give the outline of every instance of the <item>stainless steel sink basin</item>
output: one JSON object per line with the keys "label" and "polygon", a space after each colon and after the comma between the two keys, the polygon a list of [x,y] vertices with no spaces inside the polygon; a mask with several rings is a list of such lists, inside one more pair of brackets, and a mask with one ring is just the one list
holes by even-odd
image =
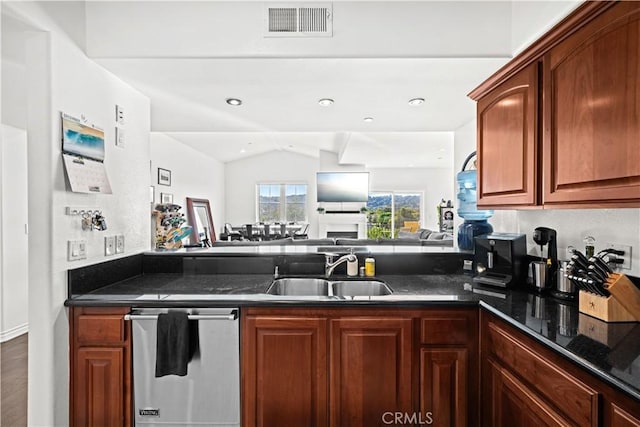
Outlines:
{"label": "stainless steel sink basin", "polygon": [[312,278],[281,278],[275,280],[270,286],[267,291],[267,294],[278,295],[303,296],[329,296],[329,286],[330,282],[324,279]]}
{"label": "stainless steel sink basin", "polygon": [[332,281],[320,278],[281,278],[273,281],[267,290],[266,294],[288,296],[335,296],[339,297],[356,296],[380,296],[393,294],[393,292],[385,283],[377,280],[352,280]]}
{"label": "stainless steel sink basin", "polygon": [[378,296],[389,295],[393,293],[391,289],[383,282],[374,280],[355,280],[353,281],[340,281],[332,282],[332,294],[335,296]]}

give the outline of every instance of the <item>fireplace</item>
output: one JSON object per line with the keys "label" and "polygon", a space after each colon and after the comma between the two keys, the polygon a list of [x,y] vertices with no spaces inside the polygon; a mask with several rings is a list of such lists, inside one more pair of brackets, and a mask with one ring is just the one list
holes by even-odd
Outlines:
{"label": "fireplace", "polygon": [[330,213],[318,215],[319,227],[319,238],[337,238],[335,237],[365,239],[367,232],[367,220],[365,214],[343,213],[339,213],[331,214]]}

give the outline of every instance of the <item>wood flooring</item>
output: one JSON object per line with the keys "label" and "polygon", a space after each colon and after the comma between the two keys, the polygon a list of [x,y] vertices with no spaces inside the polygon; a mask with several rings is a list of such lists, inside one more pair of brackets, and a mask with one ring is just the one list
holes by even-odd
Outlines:
{"label": "wood flooring", "polygon": [[20,427],[27,426],[27,372],[28,334],[24,334],[20,336],[0,344],[0,426],[5,427]]}

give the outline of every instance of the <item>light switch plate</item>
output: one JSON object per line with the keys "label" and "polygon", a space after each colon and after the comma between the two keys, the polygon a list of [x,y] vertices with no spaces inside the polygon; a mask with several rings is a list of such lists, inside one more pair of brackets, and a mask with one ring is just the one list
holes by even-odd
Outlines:
{"label": "light switch plate", "polygon": [[67,257],[68,261],[72,261],[79,260],[87,258],[86,251],[86,240],[68,240],[68,253]]}
{"label": "light switch plate", "polygon": [[105,237],[105,256],[110,256],[115,254],[115,236],[109,236]]}
{"label": "light switch plate", "polygon": [[115,144],[117,147],[124,148],[125,144],[125,131],[123,128],[117,127],[115,129],[116,138],[115,139]]}
{"label": "light switch plate", "polygon": [[125,240],[124,235],[118,235],[116,236],[115,249],[115,253],[118,254],[124,253]]}
{"label": "light switch plate", "polygon": [[122,106],[118,105],[116,105],[116,122],[121,125],[124,125],[124,111]]}

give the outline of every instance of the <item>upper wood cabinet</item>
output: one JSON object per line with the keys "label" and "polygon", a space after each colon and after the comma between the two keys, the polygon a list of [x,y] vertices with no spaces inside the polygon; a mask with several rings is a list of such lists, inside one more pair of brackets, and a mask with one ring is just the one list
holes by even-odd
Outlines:
{"label": "upper wood cabinet", "polygon": [[535,205],[537,201],[538,153],[538,68],[535,62],[510,78],[478,101],[478,134],[477,147],[479,164],[478,187],[478,206],[511,205]]}
{"label": "upper wood cabinet", "polygon": [[597,203],[604,201],[620,204],[640,201],[640,5],[636,2],[621,2],[599,16],[549,51],[544,59],[544,137],[543,141],[544,171],[543,200],[545,204],[584,202]]}
{"label": "upper wood cabinet", "polygon": [[624,2],[586,2],[564,20],[471,93],[471,97],[478,101],[478,135],[477,146],[479,163],[478,207],[502,208],[542,206],[547,208],[562,207],[640,207],[640,2]]}

